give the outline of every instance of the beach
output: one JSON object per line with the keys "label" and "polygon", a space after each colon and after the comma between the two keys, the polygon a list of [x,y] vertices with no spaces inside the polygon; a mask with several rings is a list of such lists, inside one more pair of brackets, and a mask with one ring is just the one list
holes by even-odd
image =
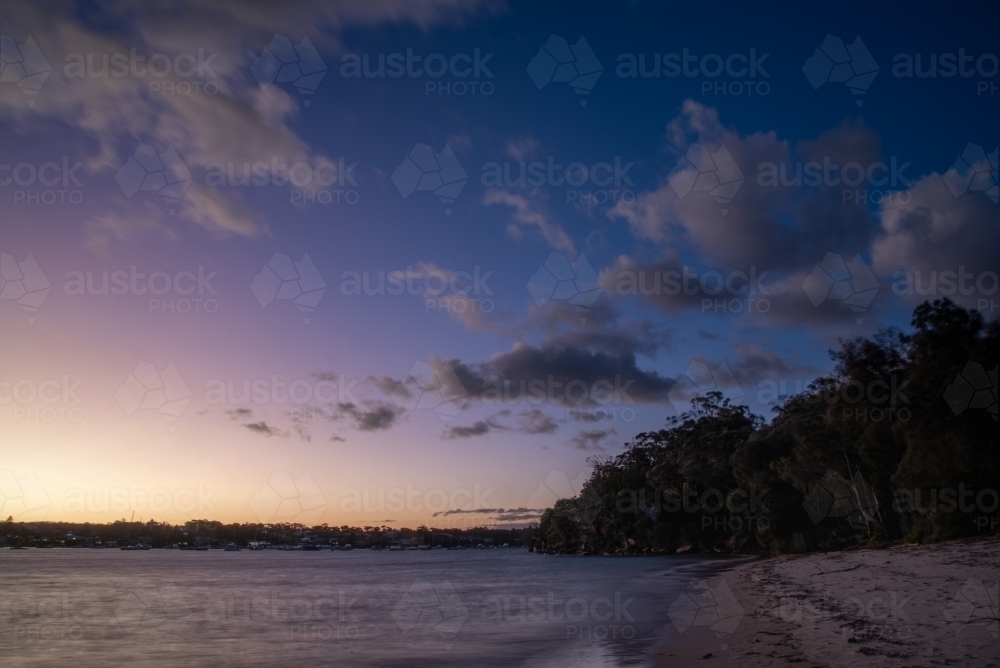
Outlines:
{"label": "beach", "polygon": [[1000,541],[994,540],[967,540],[925,545],[897,545],[885,548],[774,557],[747,563],[688,586],[687,596],[671,608],[672,636],[654,652],[656,666],[772,666],[790,664],[814,667],[865,666],[1000,666],[997,613],[997,579],[1000,574]]}

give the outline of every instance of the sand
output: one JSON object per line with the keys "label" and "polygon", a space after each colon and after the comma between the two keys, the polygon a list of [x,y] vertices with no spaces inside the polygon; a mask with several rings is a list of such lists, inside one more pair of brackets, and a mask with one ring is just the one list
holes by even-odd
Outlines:
{"label": "sand", "polygon": [[933,666],[1000,666],[997,612],[997,580],[1000,575],[1000,540],[991,539],[778,557],[754,561],[693,585],[671,606],[672,637],[656,651],[656,666],[778,666],[790,664],[802,667]]}

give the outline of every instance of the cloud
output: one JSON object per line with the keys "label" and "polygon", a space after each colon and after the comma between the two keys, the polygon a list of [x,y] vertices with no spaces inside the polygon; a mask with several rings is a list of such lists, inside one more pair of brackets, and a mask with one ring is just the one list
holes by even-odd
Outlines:
{"label": "cloud", "polygon": [[402,398],[410,398],[412,394],[405,384],[389,376],[369,376],[367,381],[374,385],[377,389],[387,396],[395,393]]}
{"label": "cloud", "polygon": [[[454,358],[449,359],[431,358],[428,364],[442,384],[440,392],[444,401],[452,400],[498,406],[510,404],[532,405],[591,406],[609,402],[626,403],[663,403],[675,380],[639,367],[637,355],[653,356],[672,340],[671,333],[654,324],[623,319],[617,310],[608,306],[594,307],[585,325],[579,323],[578,315],[562,304],[534,310],[526,322],[507,331],[542,334],[541,342],[533,343],[522,338],[506,350],[495,353],[485,362],[467,362]],[[509,429],[539,429],[541,434],[554,428],[539,415],[530,411],[521,415],[522,425],[505,425]],[[400,381],[387,381],[379,384],[382,393],[389,396]],[[472,425],[481,433],[498,427],[485,420],[483,425]],[[465,434],[464,429],[446,434]]]}
{"label": "cloud", "polygon": [[458,515],[478,515],[485,516],[490,521],[492,526],[497,526],[501,523],[511,523],[538,522],[545,510],[521,507],[508,509],[500,508],[466,509],[456,509],[435,512],[431,517],[446,517]]}
{"label": "cloud", "polygon": [[743,341],[736,346],[737,357],[725,360],[736,379],[743,387],[755,387],[760,382],[766,380],[797,378],[814,378],[820,376],[822,372],[814,367],[783,358],[775,352],[764,349],[759,343],[751,341]]}
{"label": "cloud", "polygon": [[498,426],[491,418],[484,420],[479,420],[468,426],[461,426],[459,425],[448,427],[442,437],[449,440],[461,438],[467,438],[484,435],[498,428]]}
{"label": "cloud", "polygon": [[508,140],[504,151],[507,156],[518,162],[526,162],[535,157],[540,149],[540,143],[533,135],[519,135]]}
{"label": "cloud", "polygon": [[771,132],[743,136],[723,126],[717,111],[690,100],[684,102],[681,114],[667,125],[667,149],[677,162],[693,144],[699,144],[712,153],[725,146],[745,178],[730,204],[722,207],[713,196],[697,192],[686,192],[682,197],[667,179],[655,190],[639,193],[633,202],[620,201],[609,213],[610,217],[627,220],[634,235],[667,247],[688,246],[708,267],[734,269],[755,265],[759,270],[794,271],[816,263],[827,251],[856,252],[866,247],[876,229],[863,203],[844,203],[845,186],[821,183],[815,187],[761,184],[764,164],[784,165],[793,172],[796,164],[811,161],[868,165],[878,159],[881,145],[875,133],[863,125],[844,125],[813,140],[801,142],[794,147]]}
{"label": "cloud", "polygon": [[601,445],[611,436],[618,433],[613,427],[607,430],[593,429],[595,430],[581,430],[567,442],[572,443],[574,448],[582,450],[592,450],[601,451],[605,449]]}
{"label": "cloud", "polygon": [[532,408],[523,410],[519,414],[521,424],[518,430],[528,434],[549,434],[555,432],[558,428],[558,423],[550,416],[537,408]]}
{"label": "cloud", "polygon": [[449,440],[481,436],[494,431],[513,431],[529,435],[546,434],[552,433],[558,429],[558,423],[553,418],[537,408],[519,410],[517,417],[517,423],[513,425],[504,424],[500,418],[509,417],[513,412],[508,409],[502,410],[495,414],[482,420],[478,420],[467,426],[456,425],[447,428],[441,437]]}
{"label": "cloud", "polygon": [[420,297],[425,300],[425,307],[444,311],[468,329],[478,331],[495,331],[507,314],[501,311],[496,310],[492,300],[494,294],[490,282],[494,272],[490,270],[481,271],[478,267],[471,272],[450,270],[431,263],[421,262],[414,268],[413,275],[418,283],[424,283],[424,291]]}
{"label": "cloud", "polygon": [[250,409],[244,408],[238,408],[225,411],[226,414],[230,416],[233,420],[237,420],[245,418],[250,416],[254,412]]}
{"label": "cloud", "polygon": [[[550,340],[537,346],[520,340],[508,350],[494,355],[486,362],[470,366],[456,359],[432,361],[431,366],[448,364],[468,397],[490,404],[547,402],[556,404],[575,403],[590,405],[605,399],[610,401],[656,403],[662,402],[673,383],[672,379],[639,368],[633,352],[608,352],[577,347],[563,340]],[[456,396],[460,396],[460,388],[448,388]],[[569,384],[572,398],[564,397]]]}
{"label": "cloud", "polygon": [[252,431],[269,437],[272,436],[278,436],[284,438],[288,438],[288,432],[269,425],[264,421],[259,421],[261,422],[248,423],[243,426]]}
{"label": "cloud", "polygon": [[378,431],[390,428],[404,412],[401,408],[393,404],[385,402],[365,402],[365,407],[361,408],[351,403],[338,403],[338,417],[343,416],[348,418],[354,422],[354,426],[360,431]]}
{"label": "cloud", "polygon": [[[882,229],[872,248],[873,269],[880,275],[894,278],[894,291],[913,302],[939,298],[947,287],[938,281],[942,272],[958,274],[960,270],[974,276],[993,271],[993,278],[984,282],[987,291],[996,289],[996,272],[1000,270],[1000,211],[985,195],[969,192],[956,198],[940,175],[933,174],[919,180],[906,192],[906,196],[883,202],[880,212]],[[957,290],[948,294],[953,300],[968,307],[976,307],[976,301],[984,296],[974,285],[976,278],[968,282],[972,295]],[[906,287],[906,275],[912,278],[910,289]],[[934,284],[937,290],[925,293]],[[918,287],[923,287],[925,294],[919,294]]]}
{"label": "cloud", "polygon": [[559,224],[553,220],[551,214],[537,201],[540,196],[536,191],[532,201],[524,195],[513,193],[491,187],[484,195],[483,202],[486,206],[503,205],[513,208],[513,216],[507,227],[508,234],[515,239],[521,239],[528,230],[536,230],[553,250],[576,255],[575,248],[572,240]]}
{"label": "cloud", "polygon": [[[404,22],[424,28],[439,24],[460,25],[478,13],[503,10],[503,3],[477,0],[401,0],[371,3],[289,1],[276,13],[269,6],[226,0],[209,3],[177,0],[166,13],[158,3],[128,0],[101,6],[101,21],[84,20],[75,1],[63,0],[43,6],[30,0],[12,0],[4,4],[3,33],[33,37],[53,69],[30,109],[20,95],[0,95],[0,117],[30,131],[47,125],[85,133],[95,148],[83,168],[112,176],[141,141],[162,149],[173,145],[189,169],[197,173],[211,162],[236,163],[277,160],[315,164],[325,158],[312,150],[290,126],[299,112],[299,102],[281,86],[261,87],[251,75],[249,66],[275,33],[310,37],[318,48],[328,51],[339,47],[339,35],[343,30]],[[91,245],[102,246],[107,238],[154,226],[170,228],[184,220],[218,234],[252,236],[265,231],[264,224],[237,194],[199,184],[197,174],[173,219],[132,203],[106,204],[100,217],[90,222]],[[71,65],[90,61],[100,73],[105,56],[134,52],[145,59],[160,53],[174,61],[180,54],[203,55],[197,76],[179,75],[175,68],[155,80],[164,90],[194,83],[217,86],[215,94],[158,94],[150,89],[151,77],[130,76],[77,76]]]}

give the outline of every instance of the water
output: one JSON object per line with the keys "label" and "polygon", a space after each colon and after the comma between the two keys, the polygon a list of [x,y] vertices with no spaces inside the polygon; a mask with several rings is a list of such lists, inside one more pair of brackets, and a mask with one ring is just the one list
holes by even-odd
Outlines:
{"label": "water", "polygon": [[714,565],[696,557],[588,558],[531,555],[524,550],[296,552],[195,552],[164,550],[141,552],[78,549],[0,550],[0,654],[4,666],[106,666],[113,662],[149,666],[272,666],[311,665],[377,666],[459,666],[592,667],[648,665],[647,654],[663,640],[669,626],[668,608],[697,570]]}

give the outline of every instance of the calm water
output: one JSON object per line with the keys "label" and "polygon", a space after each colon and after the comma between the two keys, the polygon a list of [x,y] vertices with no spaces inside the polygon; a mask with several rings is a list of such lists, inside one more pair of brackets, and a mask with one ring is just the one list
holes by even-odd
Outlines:
{"label": "calm water", "polygon": [[642,666],[650,650],[668,634],[667,610],[681,590],[707,563],[694,557],[588,558],[529,555],[525,550],[493,550],[402,552],[211,552],[88,550],[81,549],[1,550],[0,555],[0,654],[4,666],[105,666],[123,661],[145,666],[280,666],[301,665],[390,666]]}

